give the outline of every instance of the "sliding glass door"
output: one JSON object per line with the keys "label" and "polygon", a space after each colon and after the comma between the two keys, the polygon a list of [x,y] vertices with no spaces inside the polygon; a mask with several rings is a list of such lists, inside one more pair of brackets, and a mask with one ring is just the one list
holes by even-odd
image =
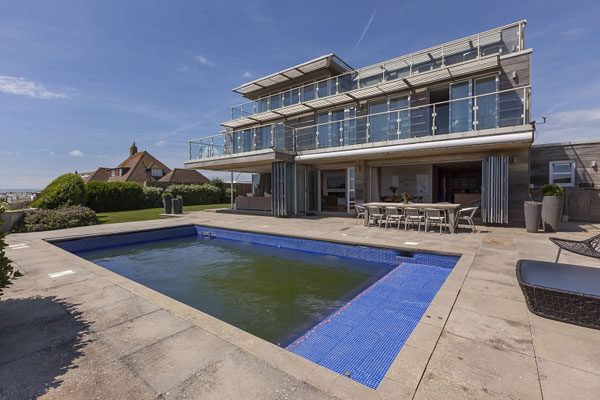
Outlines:
{"label": "sliding glass door", "polygon": [[471,86],[470,81],[458,82],[460,83],[451,84],[450,89],[450,100],[455,100],[465,98],[465,100],[452,101],[450,104],[450,131],[451,133],[468,131],[471,130],[472,120],[471,114],[472,106],[472,100],[467,97],[471,97]]}
{"label": "sliding glass door", "polygon": [[493,76],[477,79],[475,79],[475,95],[480,97],[476,97],[476,110],[477,120],[476,129],[479,130],[496,128],[498,119],[498,94],[492,94],[483,96],[480,96],[488,93],[493,93],[497,91],[497,76]]}

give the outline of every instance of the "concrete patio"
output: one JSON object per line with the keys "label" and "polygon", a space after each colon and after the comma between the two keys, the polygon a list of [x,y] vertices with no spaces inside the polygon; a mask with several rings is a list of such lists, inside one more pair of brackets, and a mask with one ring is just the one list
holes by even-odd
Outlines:
{"label": "concrete patio", "polygon": [[[515,264],[519,257],[553,261],[557,250],[547,239],[551,234],[527,234],[523,228],[487,228],[474,235],[463,230],[457,235],[366,228],[349,218],[325,217],[293,219],[225,214],[203,211],[180,218],[77,228],[59,231],[9,235],[6,242],[17,247],[7,249],[7,255],[24,275],[5,291],[0,308],[0,399],[42,398],[47,399],[168,399],[187,398],[210,399],[439,399],[597,399],[600,392],[600,331],[539,318],[528,311],[515,277]],[[375,391],[165,296],[49,244],[45,238],[110,233],[179,225],[190,223],[345,242],[454,253],[463,256]],[[584,239],[599,232],[600,226],[569,224],[557,236]],[[599,261],[563,252],[560,261],[600,268]],[[73,274],[51,278],[48,274],[72,269]]]}

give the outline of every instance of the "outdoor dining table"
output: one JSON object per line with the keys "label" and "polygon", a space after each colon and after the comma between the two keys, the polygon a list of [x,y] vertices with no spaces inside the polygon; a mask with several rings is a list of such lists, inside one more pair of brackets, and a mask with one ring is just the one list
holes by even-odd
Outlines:
{"label": "outdoor dining table", "polygon": [[369,222],[368,206],[374,206],[382,208],[388,207],[405,208],[417,208],[423,210],[427,208],[433,208],[443,210],[448,213],[448,222],[450,233],[455,233],[456,212],[461,208],[461,204],[435,203],[407,203],[409,204],[401,203],[375,202],[374,202],[360,204],[365,207],[365,226],[368,226]]}

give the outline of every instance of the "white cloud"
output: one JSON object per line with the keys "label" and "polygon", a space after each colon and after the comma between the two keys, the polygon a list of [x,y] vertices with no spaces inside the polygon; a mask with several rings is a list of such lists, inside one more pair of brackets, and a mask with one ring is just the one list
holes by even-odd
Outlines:
{"label": "white cloud", "polygon": [[584,31],[585,30],[581,27],[580,27],[573,29],[562,32],[562,35],[570,37],[577,37],[581,35]]}
{"label": "white cloud", "polygon": [[575,124],[579,125],[600,122],[600,106],[599,108],[585,109],[580,109],[564,111],[559,112],[554,114],[550,114],[548,122],[554,124]]}
{"label": "white cloud", "polygon": [[0,75],[0,92],[11,94],[22,95],[34,98],[43,99],[68,98],[70,97],[65,93],[55,92],[49,90],[44,86],[41,83],[30,80],[26,78],[5,76]]}
{"label": "white cloud", "polygon": [[163,147],[161,146],[166,146],[168,143],[168,141],[166,140],[158,140],[154,145],[154,146]]}
{"label": "white cloud", "polygon": [[76,149],[71,151],[68,154],[72,156],[78,157],[82,157],[85,155],[80,150]]}
{"label": "white cloud", "polygon": [[197,61],[203,65],[209,66],[213,66],[214,64],[205,57],[199,54],[198,54],[193,57],[196,61]]}
{"label": "white cloud", "polygon": [[249,79],[253,77],[251,73],[247,71],[243,73],[242,78],[247,78]]}
{"label": "white cloud", "polygon": [[50,157],[51,156],[55,156],[55,153],[53,152],[49,152]]}
{"label": "white cloud", "polygon": [[589,140],[597,140],[600,127],[600,107],[597,108],[568,110],[548,115],[548,119],[546,124],[537,124],[537,143],[566,142]]}

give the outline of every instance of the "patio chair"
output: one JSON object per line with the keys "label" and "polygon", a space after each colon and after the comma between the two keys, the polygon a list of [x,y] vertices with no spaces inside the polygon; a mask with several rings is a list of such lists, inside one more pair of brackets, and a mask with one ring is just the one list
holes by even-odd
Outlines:
{"label": "patio chair", "polygon": [[533,260],[518,260],[516,268],[516,275],[530,311],[535,314],[543,317],[596,329],[600,329],[600,268],[588,267],[569,264],[557,263]]}
{"label": "patio chair", "polygon": [[558,246],[558,252],[555,261],[556,264],[559,259],[561,252],[563,249],[574,253],[586,256],[600,259],[600,234],[587,239],[582,241],[578,241],[572,240],[553,237],[549,238],[551,242]]}
{"label": "patio chair", "polygon": [[408,208],[404,208],[405,232],[409,223],[413,226],[414,226],[415,221],[416,222],[418,226],[418,230],[420,233],[421,220],[422,222],[425,217],[419,212],[421,211],[417,208],[411,207],[406,207]]}
{"label": "patio chair", "polygon": [[460,221],[466,221],[469,225],[471,227],[472,233],[476,233],[477,230],[473,221],[473,218],[479,207],[466,207],[468,208],[463,208],[458,211],[455,218],[455,227],[458,228]]}
{"label": "patio chair", "polygon": [[364,220],[366,211],[365,207],[360,205],[355,205],[355,209],[357,213],[355,223],[357,223],[360,219]]}
{"label": "patio chair", "polygon": [[440,228],[440,234],[442,233],[443,227],[446,222],[446,214],[444,210],[433,208],[427,208],[424,210],[425,214],[425,233],[427,233],[427,229],[429,224],[438,224]]}
{"label": "patio chair", "polygon": [[393,224],[391,223],[396,223],[397,225],[397,229],[399,230],[402,219],[404,219],[404,212],[396,207],[386,207],[385,210],[386,217],[385,218],[385,229],[387,229],[388,225],[388,223]]}
{"label": "patio chair", "polygon": [[379,207],[375,206],[369,206],[367,207],[368,213],[368,222],[367,226],[370,227],[371,223],[371,221],[375,220],[378,221],[378,225],[380,229],[383,220],[385,216],[385,214],[381,213]]}

